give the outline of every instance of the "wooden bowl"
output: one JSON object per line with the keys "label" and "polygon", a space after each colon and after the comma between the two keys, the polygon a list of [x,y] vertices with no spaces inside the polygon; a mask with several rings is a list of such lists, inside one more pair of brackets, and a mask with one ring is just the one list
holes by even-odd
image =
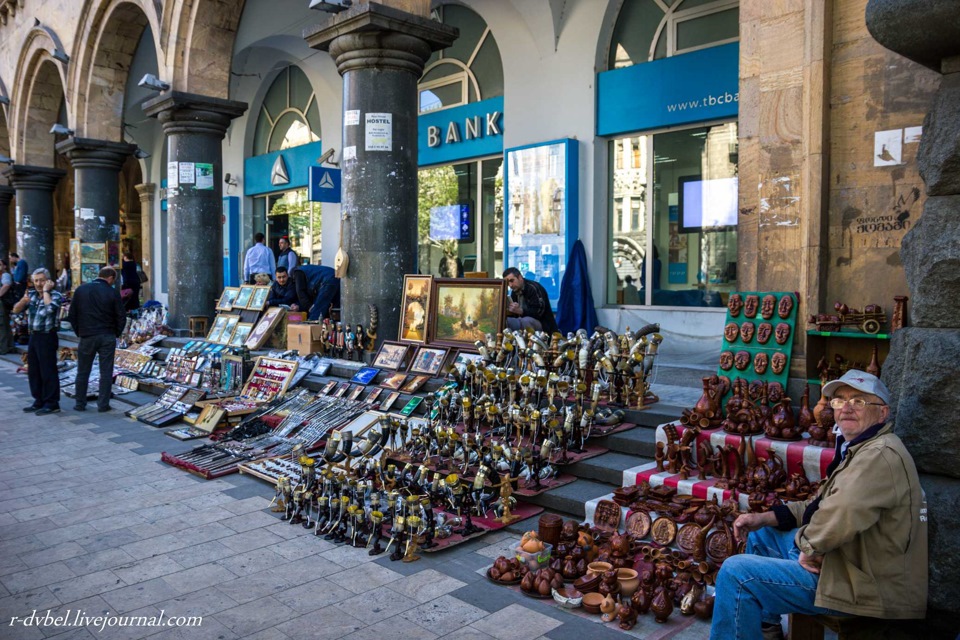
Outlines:
{"label": "wooden bowl", "polygon": [[600,575],[594,575],[592,576],[588,574],[579,578],[573,582],[573,586],[580,592],[585,594],[595,592],[597,591],[601,580]]}
{"label": "wooden bowl", "polygon": [[583,609],[592,614],[600,614],[600,605],[604,598],[601,594],[594,592],[584,594],[582,601],[582,605]]}

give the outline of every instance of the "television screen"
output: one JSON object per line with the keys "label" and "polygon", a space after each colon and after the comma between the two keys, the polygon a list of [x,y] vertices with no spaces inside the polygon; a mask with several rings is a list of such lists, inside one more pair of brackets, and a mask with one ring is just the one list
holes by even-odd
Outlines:
{"label": "television screen", "polygon": [[698,232],[702,230],[722,230],[737,226],[738,218],[738,177],[704,180],[697,176],[680,177],[678,181],[679,193],[679,232],[684,233]]}
{"label": "television screen", "polygon": [[434,207],[430,209],[430,238],[437,241],[454,240],[465,242],[472,241],[473,229],[469,204],[457,204]]}

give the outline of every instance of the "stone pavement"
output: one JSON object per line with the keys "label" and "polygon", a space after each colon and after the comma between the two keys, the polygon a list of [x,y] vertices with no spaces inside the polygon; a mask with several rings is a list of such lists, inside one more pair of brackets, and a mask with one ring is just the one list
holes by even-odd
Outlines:
{"label": "stone pavement", "polygon": [[[163,431],[132,421],[116,410],[106,414],[73,412],[73,399],[62,398],[63,412],[42,418],[20,412],[30,402],[26,380],[7,360],[0,363],[0,473],[0,640],[14,640],[55,637],[61,640],[166,638],[231,640],[238,637],[263,640],[343,638],[504,640],[625,638],[625,633],[594,618],[561,610],[551,600],[539,601],[485,581],[482,570],[516,543],[517,531],[537,527],[535,519],[408,564],[368,556],[366,551],[333,545],[279,519],[267,509],[273,491],[266,483],[240,474],[208,482],[159,462],[160,451],[183,451],[196,445],[163,436]],[[10,620],[30,616],[35,609],[39,616],[96,616],[202,616],[202,624],[190,627],[63,625],[25,626]],[[677,615],[667,625],[657,625],[646,615],[630,635],[636,637],[690,639],[707,637],[708,627]]]}

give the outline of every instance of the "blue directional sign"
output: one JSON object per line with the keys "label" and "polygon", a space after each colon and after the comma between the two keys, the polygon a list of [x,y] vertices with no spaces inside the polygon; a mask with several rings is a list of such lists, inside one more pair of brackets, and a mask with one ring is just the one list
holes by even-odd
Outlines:
{"label": "blue directional sign", "polygon": [[341,170],[319,166],[309,166],[308,193],[308,200],[316,202],[341,203]]}

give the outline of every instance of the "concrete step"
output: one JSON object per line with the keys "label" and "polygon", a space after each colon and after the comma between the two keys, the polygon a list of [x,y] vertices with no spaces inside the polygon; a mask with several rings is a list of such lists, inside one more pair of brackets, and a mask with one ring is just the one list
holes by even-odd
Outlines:
{"label": "concrete step", "polygon": [[609,484],[615,487],[622,485],[622,475],[624,470],[643,464],[649,460],[635,455],[611,452],[570,465],[564,467],[563,471],[574,475],[581,479],[592,480]]}
{"label": "concrete step", "polygon": [[[653,459],[656,450],[655,439],[655,426],[639,426],[627,431],[600,438],[594,440],[597,444],[608,449],[612,452],[634,456],[642,456]],[[661,424],[668,422],[672,419],[665,419]]]}
{"label": "concrete step", "polygon": [[585,514],[584,505],[589,500],[611,493],[613,489],[611,485],[590,480],[578,480],[568,485],[562,486],[535,497],[529,498],[523,498],[524,501],[540,505],[552,511],[582,520]]}

